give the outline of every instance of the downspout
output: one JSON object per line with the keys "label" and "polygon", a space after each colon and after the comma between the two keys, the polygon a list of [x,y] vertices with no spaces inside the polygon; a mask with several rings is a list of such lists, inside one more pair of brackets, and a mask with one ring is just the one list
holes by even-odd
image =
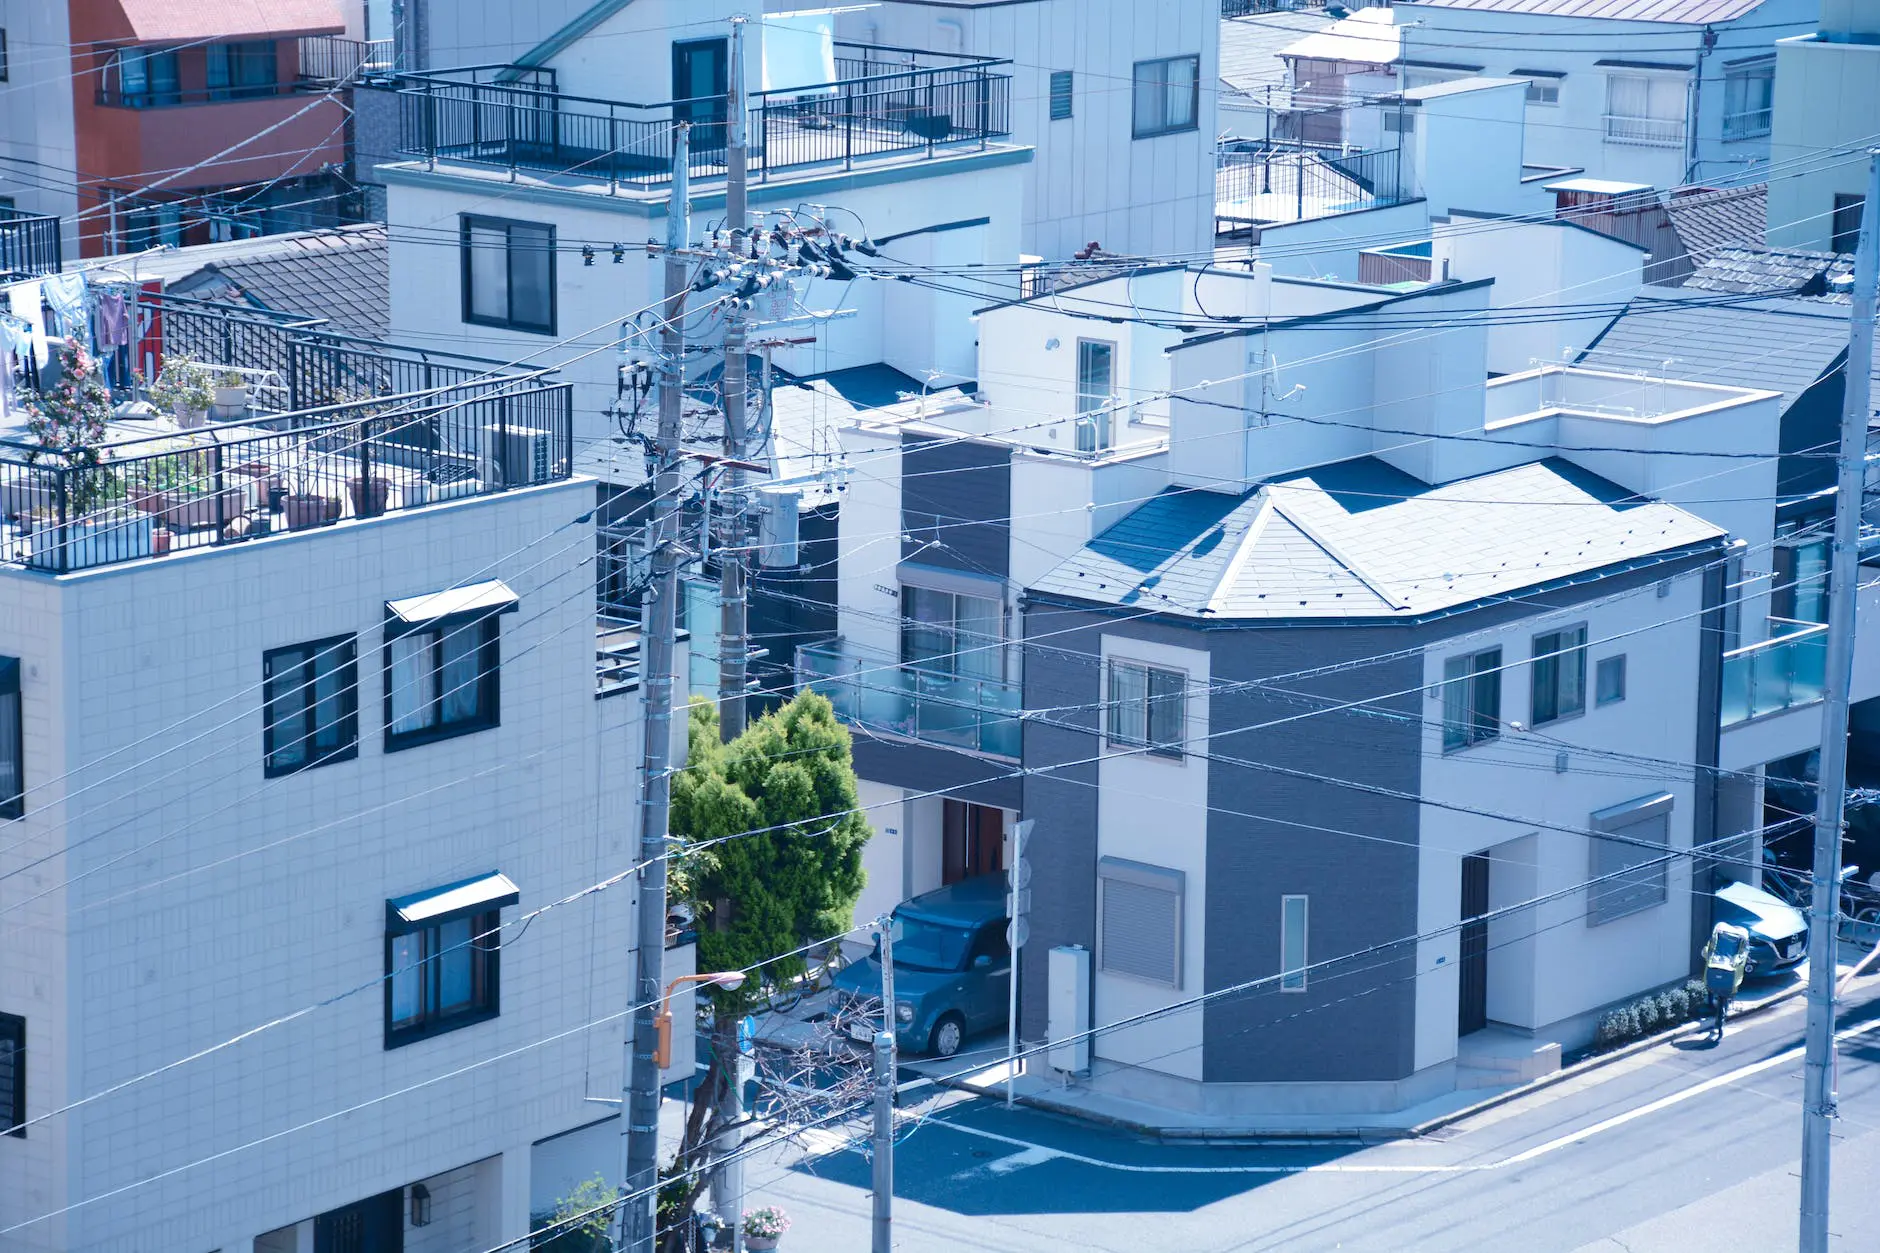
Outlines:
{"label": "downspout", "polygon": [[1701,116],[1701,96],[1705,59],[1715,48],[1718,38],[1713,26],[1705,25],[1697,54],[1689,100],[1687,126],[1687,166],[1682,180],[1686,185],[1695,182],[1697,177],[1699,142],[1699,120]]}

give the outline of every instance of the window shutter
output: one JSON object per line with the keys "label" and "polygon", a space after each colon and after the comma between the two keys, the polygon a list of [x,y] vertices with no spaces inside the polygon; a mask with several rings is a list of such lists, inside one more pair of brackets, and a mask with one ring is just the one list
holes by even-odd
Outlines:
{"label": "window shutter", "polygon": [[1099,969],[1176,987],[1181,985],[1181,905],[1185,877],[1181,872],[1105,856],[1099,863],[1101,928],[1099,940]]}

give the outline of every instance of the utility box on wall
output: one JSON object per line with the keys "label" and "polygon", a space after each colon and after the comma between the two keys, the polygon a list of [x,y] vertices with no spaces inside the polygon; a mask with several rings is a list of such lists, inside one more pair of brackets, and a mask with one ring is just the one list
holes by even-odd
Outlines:
{"label": "utility box on wall", "polygon": [[1091,993],[1091,954],[1083,946],[1055,946],[1049,953],[1047,985],[1048,1007],[1047,1034],[1049,1066],[1054,1070],[1075,1074],[1088,1073],[1090,1062]]}

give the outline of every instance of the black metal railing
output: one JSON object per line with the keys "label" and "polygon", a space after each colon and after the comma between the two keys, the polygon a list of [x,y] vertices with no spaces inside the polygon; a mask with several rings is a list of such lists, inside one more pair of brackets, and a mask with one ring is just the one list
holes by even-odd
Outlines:
{"label": "black metal railing", "polygon": [[392,68],[393,40],[364,41],[329,35],[311,35],[298,38],[298,72],[300,80],[328,86],[346,84],[365,74],[385,73]]}
{"label": "black metal railing", "polygon": [[[1290,10],[1323,10],[1327,5],[1328,0],[1221,0],[1221,14],[1224,19]],[[1387,4],[1389,0],[1381,0]]]}
{"label": "black metal railing", "polygon": [[1401,202],[1408,197],[1401,183],[1401,150],[1396,147],[1358,150],[1290,141],[1252,144],[1220,152],[1217,161],[1217,231],[1308,220]]}
{"label": "black metal railing", "polygon": [[[412,156],[569,175],[640,188],[658,187],[670,179],[677,121],[692,123],[689,173],[702,179],[724,175],[728,99],[711,97],[646,105],[565,95],[538,81],[500,81],[488,66],[403,77],[400,95],[401,151]],[[1010,131],[1010,75],[990,72],[1002,62],[973,60],[958,64],[876,70],[829,84],[757,93],[751,98],[748,120],[749,167],[755,179],[807,166],[849,169],[858,161],[932,154],[940,147],[987,142]]]}
{"label": "black metal railing", "polygon": [[34,215],[12,208],[0,207],[0,279],[26,279],[60,272],[62,265],[62,250],[59,218],[51,216]]}
{"label": "black metal railing", "polygon": [[489,385],[326,408],[118,441],[97,464],[9,440],[0,442],[0,561],[58,574],[197,548],[219,546],[565,479],[572,473],[572,385],[538,385]]}
{"label": "black metal railing", "polygon": [[121,108],[138,110],[222,103],[305,94],[322,89],[318,83],[294,80],[269,83],[235,85],[186,89],[176,88],[133,90],[128,91],[115,87],[99,88],[95,94],[95,102],[102,107]]}
{"label": "black metal railing", "polygon": [[[144,294],[139,303],[155,313],[164,355],[184,355],[200,363],[277,377],[279,387],[253,389],[250,404],[264,410],[295,411],[385,395],[405,394],[466,385],[478,379],[499,377],[513,380],[540,376],[544,371],[519,368],[494,360],[392,344],[321,330],[302,321],[235,308],[218,302]],[[138,363],[148,379],[155,376],[154,361]]]}

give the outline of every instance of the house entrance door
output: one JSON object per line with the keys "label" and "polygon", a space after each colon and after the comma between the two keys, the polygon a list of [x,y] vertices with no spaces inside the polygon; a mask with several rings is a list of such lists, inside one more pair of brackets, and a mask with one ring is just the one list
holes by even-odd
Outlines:
{"label": "house entrance door", "polygon": [[1004,812],[997,808],[948,799],[943,802],[943,850],[942,883],[950,884],[966,878],[1003,871]]}
{"label": "house entrance door", "polygon": [[1488,922],[1483,916],[1489,909],[1489,860],[1486,854],[1464,856],[1461,863],[1461,905],[1459,917],[1463,920],[1460,937],[1458,1036],[1467,1035],[1487,1026],[1487,986]]}

